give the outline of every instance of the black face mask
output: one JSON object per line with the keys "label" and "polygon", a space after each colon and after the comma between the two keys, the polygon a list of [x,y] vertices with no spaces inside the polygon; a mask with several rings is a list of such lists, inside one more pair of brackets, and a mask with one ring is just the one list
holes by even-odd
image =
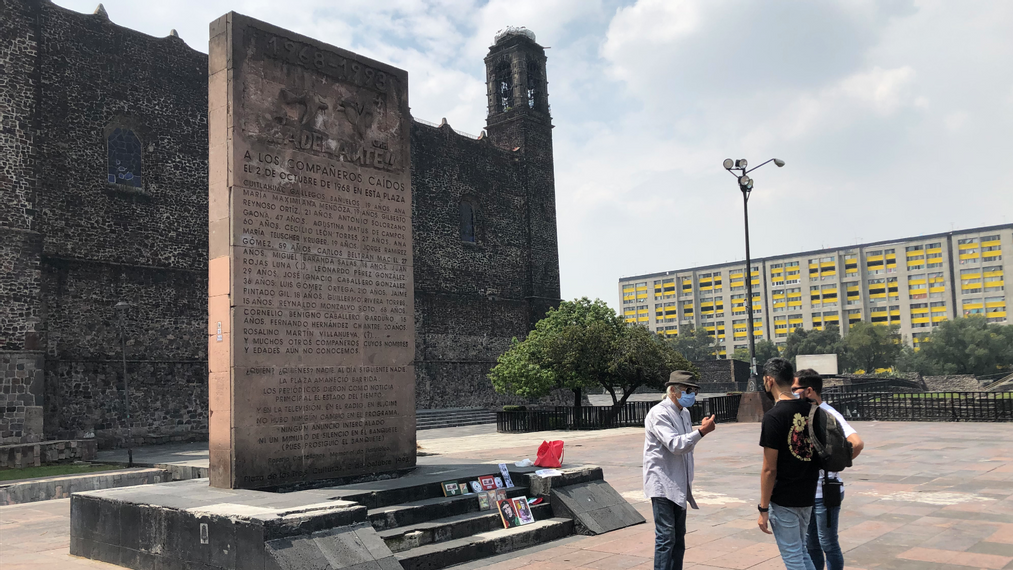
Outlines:
{"label": "black face mask", "polygon": [[771,390],[767,387],[766,383],[764,383],[764,391],[766,396],[768,400],[773,401],[774,401],[774,396]]}

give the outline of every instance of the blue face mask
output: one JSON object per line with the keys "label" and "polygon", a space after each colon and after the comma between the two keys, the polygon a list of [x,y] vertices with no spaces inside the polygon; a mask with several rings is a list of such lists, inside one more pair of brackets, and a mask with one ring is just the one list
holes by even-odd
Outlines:
{"label": "blue face mask", "polygon": [[680,405],[685,408],[691,407],[695,402],[695,393],[685,393],[677,400]]}

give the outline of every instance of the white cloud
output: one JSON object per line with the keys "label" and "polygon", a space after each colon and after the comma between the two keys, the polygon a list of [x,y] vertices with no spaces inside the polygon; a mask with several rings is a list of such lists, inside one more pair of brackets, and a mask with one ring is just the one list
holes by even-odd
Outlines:
{"label": "white cloud", "polygon": [[[113,22],[163,37],[174,27],[191,46],[206,52],[208,22],[231,9],[408,69],[413,115],[435,121],[446,116],[454,128],[478,134],[485,122],[484,57],[496,31],[508,25],[528,26],[549,49],[548,78],[554,125],[557,203],[563,297],[598,296],[616,306],[618,277],[742,259],[741,196],[732,178],[720,166],[724,157],[747,158],[755,164],[774,155],[788,162],[782,170],[769,165],[753,174],[757,186],[750,200],[753,254],[758,256],[899,237],[1004,222],[1013,200],[993,169],[1011,153],[1008,133],[1013,129],[1013,3],[996,0],[968,3],[927,0],[829,0],[825,2],[718,0],[345,0],[291,0],[283,5],[265,0],[166,0],[157,4],[112,0],[104,2]],[[90,13],[97,0],[57,0],[59,4]]]}
{"label": "white cloud", "polygon": [[844,93],[858,100],[871,104],[880,114],[891,114],[903,105],[914,101],[910,94],[910,88],[916,74],[914,69],[909,66],[905,66],[894,69],[884,69],[876,65],[871,71],[854,74],[844,79],[841,84]]}

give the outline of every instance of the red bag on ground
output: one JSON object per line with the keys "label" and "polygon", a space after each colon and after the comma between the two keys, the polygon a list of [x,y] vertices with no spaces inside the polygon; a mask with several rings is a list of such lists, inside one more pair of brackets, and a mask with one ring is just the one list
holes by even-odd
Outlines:
{"label": "red bag on ground", "polygon": [[554,441],[545,441],[539,446],[534,464],[536,466],[547,468],[557,468],[561,467],[564,450],[563,451],[564,442],[559,440]]}

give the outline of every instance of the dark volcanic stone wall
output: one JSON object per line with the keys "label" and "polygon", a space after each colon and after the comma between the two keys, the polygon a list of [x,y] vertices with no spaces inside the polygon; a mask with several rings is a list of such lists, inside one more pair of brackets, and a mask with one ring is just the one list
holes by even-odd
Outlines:
{"label": "dark volcanic stone wall", "polygon": [[[155,38],[114,25],[102,14],[82,15],[45,2],[31,2],[38,6],[39,68],[40,85],[36,121],[37,230],[42,234],[42,285],[46,379],[45,436],[77,438],[92,432],[106,445],[121,442],[125,436],[122,365],[115,304],[122,299],[132,305],[127,317],[127,356],[134,438],[205,438],[207,429],[206,394],[207,109],[206,56],[189,48],[177,37]],[[132,130],[141,141],[142,181],[140,188],[108,182],[106,137],[116,128]]]}
{"label": "dark volcanic stone wall", "polygon": [[31,4],[9,0],[0,0],[0,444],[37,442],[42,438],[42,376],[44,368],[38,331],[41,327],[41,274],[39,266],[42,248],[42,237],[36,230],[35,122],[37,115],[38,72],[37,9]]}
{"label": "dark volcanic stone wall", "polygon": [[[492,145],[487,139],[478,141],[457,134],[446,124],[438,129],[413,122],[412,137],[412,164],[416,323],[417,408],[432,408],[493,405],[517,400],[495,394],[486,375],[513,337],[523,338],[528,331],[530,313],[528,277],[529,239],[526,216],[527,196],[518,159],[510,153]],[[475,243],[461,241],[459,210],[462,199],[474,205]]]}
{"label": "dark volcanic stone wall", "polygon": [[[122,445],[126,436],[123,368],[115,303],[122,300],[132,304],[126,323],[126,353],[133,436],[137,442],[204,438],[207,431],[207,58],[175,37],[154,38],[113,24],[104,13],[85,16],[42,0],[0,0],[0,371],[0,444],[95,435],[103,446]],[[511,126],[520,144],[504,136],[477,141],[443,128],[412,124],[417,351],[417,403],[420,408],[488,406],[517,400],[496,395],[485,375],[513,337],[524,337],[537,319],[558,302],[559,284],[550,127],[547,113],[535,130]],[[116,128],[133,130],[141,144],[141,184],[115,184],[108,182],[107,139]],[[476,242],[460,240],[459,203],[463,198],[475,205]]]}

